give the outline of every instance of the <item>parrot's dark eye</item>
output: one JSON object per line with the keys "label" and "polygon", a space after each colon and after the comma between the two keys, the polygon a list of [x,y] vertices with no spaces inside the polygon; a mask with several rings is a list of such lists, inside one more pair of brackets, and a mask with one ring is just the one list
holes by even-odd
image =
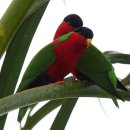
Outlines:
{"label": "parrot's dark eye", "polygon": [[66,22],[70,25],[71,25],[69,21]]}
{"label": "parrot's dark eye", "polygon": [[76,32],[84,36],[84,37],[92,39],[94,35],[92,30],[86,27],[80,27],[74,30],[74,32]]}
{"label": "parrot's dark eye", "polygon": [[82,20],[78,15],[74,14],[69,14],[71,15],[67,15],[64,19],[65,23],[66,22],[75,28],[80,27],[83,25],[83,21]]}
{"label": "parrot's dark eye", "polygon": [[81,34],[81,32],[76,32],[79,34]]}

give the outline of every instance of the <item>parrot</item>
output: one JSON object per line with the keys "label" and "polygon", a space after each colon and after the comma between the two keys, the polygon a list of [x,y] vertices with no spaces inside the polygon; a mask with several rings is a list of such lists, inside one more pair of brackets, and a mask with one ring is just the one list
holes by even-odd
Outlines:
{"label": "parrot", "polygon": [[29,65],[26,70],[22,80],[18,89],[18,91],[20,91],[29,87],[32,88],[38,86],[44,85],[49,83],[63,80],[66,75],[70,72],[77,62],[81,54],[89,45],[90,38],[91,40],[93,36],[93,33],[91,29],[85,27],[81,27],[76,29],[72,32],[68,32],[70,33],[66,34],[55,40],[39,51],[39,53],[34,57]]}
{"label": "parrot", "polygon": [[[37,53],[31,61],[26,70],[24,74],[18,89],[17,92],[23,91],[23,90],[32,88],[45,85],[50,83],[54,83],[58,81],[63,81],[64,77],[69,74],[72,69],[75,65],[80,56],[89,45],[90,39],[92,39],[93,35],[93,33],[91,29],[84,27],[79,27],[72,31],[54,40],[54,41],[43,48]],[[21,115],[19,110],[18,122],[19,121],[23,118],[23,113],[27,110],[27,107],[25,107],[26,110],[22,110],[25,111],[22,113],[21,111]]]}
{"label": "parrot", "polygon": [[[120,100],[124,101],[121,96],[120,96],[116,90],[116,88],[126,91],[128,91],[124,86],[118,79],[115,74],[114,69],[112,65],[109,60],[105,57],[103,53],[93,45],[92,44],[87,48],[86,48],[85,52],[81,54],[81,55],[77,63],[71,71],[71,72],[74,76],[75,77],[80,80],[84,80],[91,81],[91,82],[96,84],[103,89],[106,93],[106,94],[110,96],[117,107],[118,107],[118,102],[117,104],[116,98],[120,99]],[[65,27],[63,23],[67,20],[65,19],[73,19],[71,20],[78,21],[79,18],[80,22],[82,20],[78,15],[74,14],[70,14],[65,18],[58,28],[54,36],[54,38],[55,40],[55,37],[59,37],[69,32],[67,30],[67,27],[69,31],[71,31],[76,28],[70,24],[66,24],[66,26]],[[75,20],[74,19],[76,15],[76,19]]]}

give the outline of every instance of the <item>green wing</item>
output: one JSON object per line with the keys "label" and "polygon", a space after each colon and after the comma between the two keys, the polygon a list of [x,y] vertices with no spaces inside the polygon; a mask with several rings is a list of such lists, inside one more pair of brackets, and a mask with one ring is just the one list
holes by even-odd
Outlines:
{"label": "green wing", "polygon": [[22,80],[18,89],[18,91],[20,91],[24,89],[38,76],[42,73],[44,72],[52,65],[56,58],[56,56],[53,50],[55,46],[59,45],[62,42],[66,40],[71,36],[73,32],[69,32],[69,33],[62,36],[57,39],[58,40],[52,41],[56,44],[53,44],[51,43],[39,51],[32,60],[28,67],[27,68],[24,75]]}
{"label": "green wing", "polygon": [[79,68],[83,68],[89,72],[102,72],[112,70],[113,68],[111,64],[108,59],[104,56],[104,54],[93,45],[92,45],[88,48],[87,48],[80,58],[77,64],[78,69]]}
{"label": "green wing", "polygon": [[57,44],[50,44],[48,45],[39,51],[34,57],[27,68],[25,72],[19,87],[18,90],[19,91],[23,89],[24,87],[24,90],[27,86],[28,85],[39,75],[44,72],[52,65],[56,58],[56,56],[53,50],[56,45]]}
{"label": "green wing", "polygon": [[77,64],[77,68],[80,72],[84,74],[91,79],[92,79],[96,82],[105,85],[105,84],[107,85],[111,85],[115,87],[116,87],[117,83],[116,84],[117,80],[116,75],[115,75],[113,66],[112,65],[109,61],[100,50],[99,50],[93,45],[92,45],[87,49],[86,49],[85,53],[83,53],[79,60]]}
{"label": "green wing", "polygon": [[117,84],[117,80],[116,76],[114,72],[114,68],[113,67],[109,61],[104,55],[101,51],[98,50],[95,46],[91,45],[80,58],[76,66],[78,70],[82,73],[88,78],[93,81],[97,84],[107,92],[108,92],[113,95],[119,98],[120,99],[122,99],[117,92],[115,88],[116,88]]}

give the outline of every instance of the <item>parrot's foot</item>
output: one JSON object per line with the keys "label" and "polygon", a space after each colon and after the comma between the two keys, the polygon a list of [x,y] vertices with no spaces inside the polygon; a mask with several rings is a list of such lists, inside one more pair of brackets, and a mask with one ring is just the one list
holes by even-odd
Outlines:
{"label": "parrot's foot", "polygon": [[73,76],[73,81],[76,83],[84,82],[85,83],[90,83],[90,81],[86,80],[80,80],[75,77],[77,76]]}
{"label": "parrot's foot", "polygon": [[76,83],[85,82],[85,83],[89,81],[86,80],[81,80],[77,79],[74,75],[73,77],[73,81]]}
{"label": "parrot's foot", "polygon": [[81,81],[77,79],[76,76],[72,75],[74,76],[71,77],[74,82]]}
{"label": "parrot's foot", "polygon": [[52,84],[64,84],[64,81],[58,81],[54,83]]}
{"label": "parrot's foot", "polygon": [[74,77],[73,82],[78,83],[82,82],[81,81],[77,79],[75,79]]}

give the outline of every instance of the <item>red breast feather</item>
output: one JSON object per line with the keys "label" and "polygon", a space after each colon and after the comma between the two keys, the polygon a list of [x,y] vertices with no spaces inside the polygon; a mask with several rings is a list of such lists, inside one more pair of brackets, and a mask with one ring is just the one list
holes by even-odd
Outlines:
{"label": "red breast feather", "polygon": [[68,22],[63,21],[58,28],[53,39],[59,38],[58,37],[68,33],[69,32],[71,32],[74,28],[67,23]]}
{"label": "red breast feather", "polygon": [[78,60],[79,59],[81,54],[82,54],[86,47],[84,43],[86,39],[86,38],[75,32],[72,33],[72,34],[66,41],[58,43],[58,44],[54,49],[54,50],[56,54],[56,60],[53,64],[49,69],[47,72],[47,73],[52,79],[56,81],[63,80],[66,75],[69,74],[72,69],[76,64]]}

